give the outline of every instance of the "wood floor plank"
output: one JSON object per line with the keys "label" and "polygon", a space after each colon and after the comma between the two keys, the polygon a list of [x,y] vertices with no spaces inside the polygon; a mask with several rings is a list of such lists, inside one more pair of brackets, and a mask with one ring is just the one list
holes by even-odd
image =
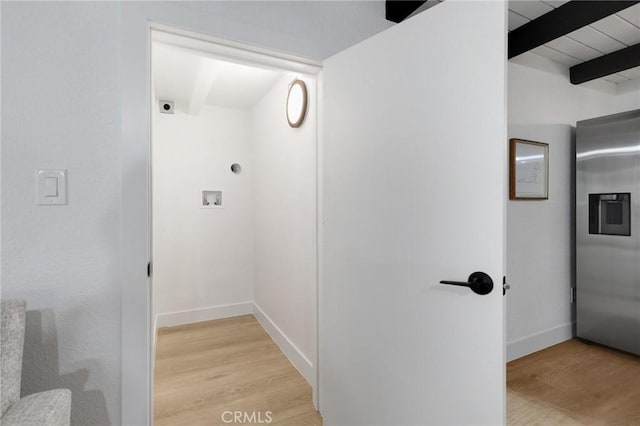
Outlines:
{"label": "wood floor plank", "polygon": [[640,426],[640,358],[595,344],[590,344],[574,339],[508,363],[507,368],[507,385],[508,397],[507,412],[508,424],[515,425],[548,424],[610,426]]}
{"label": "wood floor plank", "polygon": [[223,414],[229,419],[233,412],[247,413],[246,421],[232,424],[256,424],[259,419],[265,421],[268,412],[273,424],[322,426],[322,418],[314,409],[311,400],[311,387],[284,355],[252,315],[238,317],[160,329],[158,333],[154,379],[154,422],[155,426],[192,425],[224,425]]}

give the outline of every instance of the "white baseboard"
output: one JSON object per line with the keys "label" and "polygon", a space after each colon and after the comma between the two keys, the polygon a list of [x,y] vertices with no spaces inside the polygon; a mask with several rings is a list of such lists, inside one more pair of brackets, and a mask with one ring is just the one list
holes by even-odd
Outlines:
{"label": "white baseboard", "polygon": [[253,313],[258,321],[276,343],[288,359],[313,388],[315,390],[315,375],[313,365],[311,362],[282,331],[264,312],[254,301],[254,309]]}
{"label": "white baseboard", "polygon": [[571,322],[523,337],[507,343],[507,362],[511,361],[554,345],[572,339],[574,336],[575,323]]}
{"label": "white baseboard", "polygon": [[158,316],[156,315],[154,316],[153,317],[153,335],[152,346],[153,352],[155,355],[157,339],[158,321]]}
{"label": "white baseboard", "polygon": [[157,345],[158,324],[157,326],[158,319],[156,314],[153,317],[153,327],[152,348],[152,352],[153,356],[151,357],[152,367],[151,372],[152,370],[152,381],[153,379],[153,372],[155,372],[156,351]]}
{"label": "white baseboard", "polygon": [[161,327],[175,326],[180,325],[219,319],[243,315],[254,314],[254,304],[250,301],[233,304],[214,306],[196,309],[160,314],[157,315],[155,320],[156,330]]}

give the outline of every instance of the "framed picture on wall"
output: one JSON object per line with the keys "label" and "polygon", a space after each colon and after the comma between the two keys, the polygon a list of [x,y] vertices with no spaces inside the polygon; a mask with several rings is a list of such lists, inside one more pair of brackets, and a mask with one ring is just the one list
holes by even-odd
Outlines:
{"label": "framed picture on wall", "polygon": [[510,140],[509,159],[510,157],[509,174],[509,200],[548,200],[549,160],[549,144],[515,138]]}

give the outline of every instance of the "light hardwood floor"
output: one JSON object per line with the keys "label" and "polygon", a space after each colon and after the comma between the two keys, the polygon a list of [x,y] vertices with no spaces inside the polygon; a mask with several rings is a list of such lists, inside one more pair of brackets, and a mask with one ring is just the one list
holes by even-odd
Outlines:
{"label": "light hardwood floor", "polygon": [[597,345],[590,344],[574,339],[508,363],[507,368],[507,419],[509,425],[567,425],[640,426],[640,357],[635,356]]}
{"label": "light hardwood floor", "polygon": [[233,414],[222,414],[226,411],[247,412],[248,416],[254,415],[253,422],[248,418],[246,424],[258,424],[258,415],[264,423],[270,416],[272,425],[295,426],[322,426],[322,419],[312,406],[311,387],[287,359],[252,315],[238,317],[168,328],[161,328],[158,333],[154,379],[154,426],[223,425]]}
{"label": "light hardwood floor", "polygon": [[[155,426],[180,425],[224,425],[221,416],[226,410],[260,414],[264,421],[268,411],[274,425],[297,426],[322,426],[322,419],[312,406],[310,386],[290,363],[252,315],[160,329],[157,342],[154,399],[154,422]],[[572,340],[511,362],[507,366],[507,419],[510,426],[528,425],[561,426],[640,426],[640,358],[600,346]]]}

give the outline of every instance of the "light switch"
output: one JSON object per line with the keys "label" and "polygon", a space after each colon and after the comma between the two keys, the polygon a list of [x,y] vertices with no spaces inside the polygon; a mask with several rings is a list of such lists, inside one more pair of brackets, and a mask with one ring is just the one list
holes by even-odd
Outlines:
{"label": "light switch", "polygon": [[45,184],[44,191],[44,196],[49,197],[57,197],[58,195],[58,179],[54,177],[45,177],[44,180],[44,186]]}
{"label": "light switch", "polygon": [[67,193],[66,189],[67,185],[66,178],[66,170],[57,170],[48,169],[44,170],[38,170],[36,177],[37,178],[36,187],[37,205],[67,205]]}

